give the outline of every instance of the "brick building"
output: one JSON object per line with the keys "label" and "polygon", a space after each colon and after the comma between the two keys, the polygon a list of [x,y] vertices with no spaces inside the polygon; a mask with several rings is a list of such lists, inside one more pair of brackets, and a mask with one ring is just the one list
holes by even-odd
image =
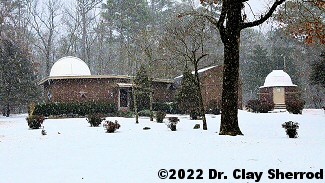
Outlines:
{"label": "brick building", "polygon": [[264,85],[260,87],[260,90],[258,94],[260,100],[264,100],[269,102],[273,102],[275,105],[275,109],[286,109],[286,105],[287,101],[292,99],[297,98],[300,93],[298,88],[297,85],[293,84],[291,78],[287,73],[282,70],[273,70],[272,72],[268,74],[265,80]]}
{"label": "brick building", "polygon": [[[118,109],[129,109],[132,102],[132,77],[128,76],[104,75],[91,75],[89,68],[83,61],[75,57],[64,57],[56,62],[51,69],[50,76],[40,81],[39,84],[43,86],[45,99],[46,103],[63,103],[84,102],[91,101],[110,102],[116,104]],[[174,99],[175,91],[173,85],[174,81],[165,79],[153,79],[153,96],[154,102],[170,102]]]}
{"label": "brick building", "polygon": [[[215,100],[219,101],[221,106],[222,93],[222,89],[223,71],[223,66],[212,66],[210,67],[209,67],[198,70],[201,84],[201,91],[203,99],[204,106],[207,107],[210,102],[210,101]],[[238,95],[238,109],[242,109],[242,84],[241,80],[239,84]],[[180,88],[182,79],[182,75],[175,78],[175,80],[176,88]],[[191,73],[194,74],[194,71]]]}

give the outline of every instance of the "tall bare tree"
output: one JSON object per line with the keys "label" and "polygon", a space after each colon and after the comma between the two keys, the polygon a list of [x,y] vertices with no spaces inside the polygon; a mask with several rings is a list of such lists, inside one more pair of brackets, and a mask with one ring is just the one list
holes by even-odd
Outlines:
{"label": "tall bare tree", "polygon": [[60,13],[60,9],[62,6],[61,2],[57,0],[49,0],[40,5],[39,0],[32,0],[28,2],[28,9],[31,16],[30,21],[30,25],[32,29],[39,41],[34,46],[38,48],[41,52],[43,54],[43,58],[42,58],[45,62],[45,74],[47,77],[50,73],[51,62],[52,63],[54,59],[54,45],[55,37],[57,36],[58,20]]}
{"label": "tall bare tree", "polygon": [[165,42],[166,48],[178,56],[185,64],[190,63],[194,69],[194,74],[195,78],[194,83],[195,83],[198,95],[198,102],[200,111],[198,111],[203,118],[203,129],[207,131],[207,125],[205,116],[205,112],[201,90],[201,86],[200,79],[198,71],[199,64],[208,54],[207,46],[206,44],[210,38],[209,39],[209,34],[205,33],[206,29],[206,24],[205,20],[200,17],[195,17],[188,20],[178,20],[174,25],[167,28]]}

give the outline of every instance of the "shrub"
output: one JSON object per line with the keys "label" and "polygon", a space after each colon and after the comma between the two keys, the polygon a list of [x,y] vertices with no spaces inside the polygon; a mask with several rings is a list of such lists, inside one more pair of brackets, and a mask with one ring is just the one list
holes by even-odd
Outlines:
{"label": "shrub", "polygon": [[274,103],[272,102],[265,101],[261,101],[258,108],[258,112],[263,113],[268,113],[268,112],[273,110],[274,108]]}
{"label": "shrub", "polygon": [[131,118],[135,115],[134,114],[132,111],[126,110],[120,110],[119,112],[118,110],[118,116],[120,117]]}
{"label": "shrub", "polygon": [[264,100],[260,101],[262,100],[258,100],[252,99],[254,100],[249,100],[247,103],[246,107],[247,107],[249,111],[254,112],[262,113],[266,113],[273,110],[274,108],[274,104],[273,102],[269,102]]}
{"label": "shrub", "polygon": [[246,108],[248,108],[249,111],[254,112],[258,112],[259,110],[260,105],[260,101],[255,99],[251,99],[253,100],[249,100],[247,103]]}
{"label": "shrub", "polygon": [[42,125],[45,119],[44,116],[40,115],[30,115],[26,118],[29,128],[32,129],[39,129]]}
{"label": "shrub", "polygon": [[58,103],[40,104],[36,105],[33,114],[38,115],[48,116],[53,115],[62,115],[73,114],[75,114],[70,116],[80,115],[78,116],[84,116],[87,114],[97,113],[106,114],[116,113],[117,110],[115,104],[110,103],[96,102],[89,102],[85,103]]}
{"label": "shrub", "polygon": [[289,137],[290,138],[297,138],[298,136],[297,129],[299,129],[299,124],[297,122],[289,121],[284,123],[283,122],[282,127],[286,129],[286,133]]}
{"label": "shrub", "polygon": [[156,114],[156,120],[158,123],[162,123],[164,118],[165,118],[166,114],[164,111],[157,111]]}
{"label": "shrub", "polygon": [[113,133],[118,129],[120,128],[120,125],[116,119],[115,122],[109,121],[105,121],[103,125],[104,129],[105,128],[107,133]]}
{"label": "shrub", "polygon": [[219,115],[221,110],[220,109],[220,102],[218,100],[214,99],[212,100],[210,100],[207,107],[207,112],[211,114]]}
{"label": "shrub", "polygon": [[194,110],[190,111],[190,119],[193,120],[198,120],[200,116],[201,116],[197,110]]}
{"label": "shrub", "polygon": [[137,115],[141,116],[150,117],[150,110],[143,110],[137,113],[139,114]]}
{"label": "shrub", "polygon": [[156,102],[154,103],[153,104],[153,110],[156,111],[163,111],[167,113],[169,113],[171,109],[171,107],[168,103],[164,103]]}
{"label": "shrub", "polygon": [[294,114],[302,114],[302,111],[304,107],[305,103],[305,101],[301,99],[293,99],[288,101],[287,100],[286,107],[287,111]]}
{"label": "shrub", "polygon": [[89,124],[90,122],[91,127],[98,127],[101,123],[104,119],[105,120],[104,116],[101,114],[90,114],[88,115],[86,120],[87,120]]}

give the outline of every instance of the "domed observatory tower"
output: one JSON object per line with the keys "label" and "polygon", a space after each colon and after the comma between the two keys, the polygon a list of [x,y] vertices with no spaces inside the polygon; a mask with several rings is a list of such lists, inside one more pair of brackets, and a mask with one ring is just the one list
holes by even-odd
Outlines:
{"label": "domed observatory tower", "polygon": [[76,57],[68,56],[69,57],[64,57],[55,62],[51,69],[50,73],[50,77],[61,76],[87,76],[91,75],[90,69],[89,68],[85,62],[80,59]]}
{"label": "domed observatory tower", "polygon": [[275,105],[275,109],[286,109],[286,102],[291,99],[295,98],[299,92],[297,85],[293,84],[291,78],[287,73],[282,70],[273,70],[272,72],[268,74],[265,80],[264,85],[260,87],[259,98],[260,100],[264,100],[269,102],[273,102]]}

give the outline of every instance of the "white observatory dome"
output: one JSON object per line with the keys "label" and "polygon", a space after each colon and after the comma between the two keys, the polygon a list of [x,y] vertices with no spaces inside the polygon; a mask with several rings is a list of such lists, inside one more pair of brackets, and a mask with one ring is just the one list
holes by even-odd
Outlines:
{"label": "white observatory dome", "polygon": [[76,57],[68,56],[69,57],[64,57],[55,62],[51,69],[50,74],[50,76],[84,76],[91,75],[90,69],[89,68],[85,62],[80,59]]}
{"label": "white observatory dome", "polygon": [[291,78],[287,73],[282,70],[273,70],[272,72],[268,74],[265,80],[264,85],[259,88],[271,87],[275,87],[277,86],[281,87],[286,86],[298,86],[293,84]]}

